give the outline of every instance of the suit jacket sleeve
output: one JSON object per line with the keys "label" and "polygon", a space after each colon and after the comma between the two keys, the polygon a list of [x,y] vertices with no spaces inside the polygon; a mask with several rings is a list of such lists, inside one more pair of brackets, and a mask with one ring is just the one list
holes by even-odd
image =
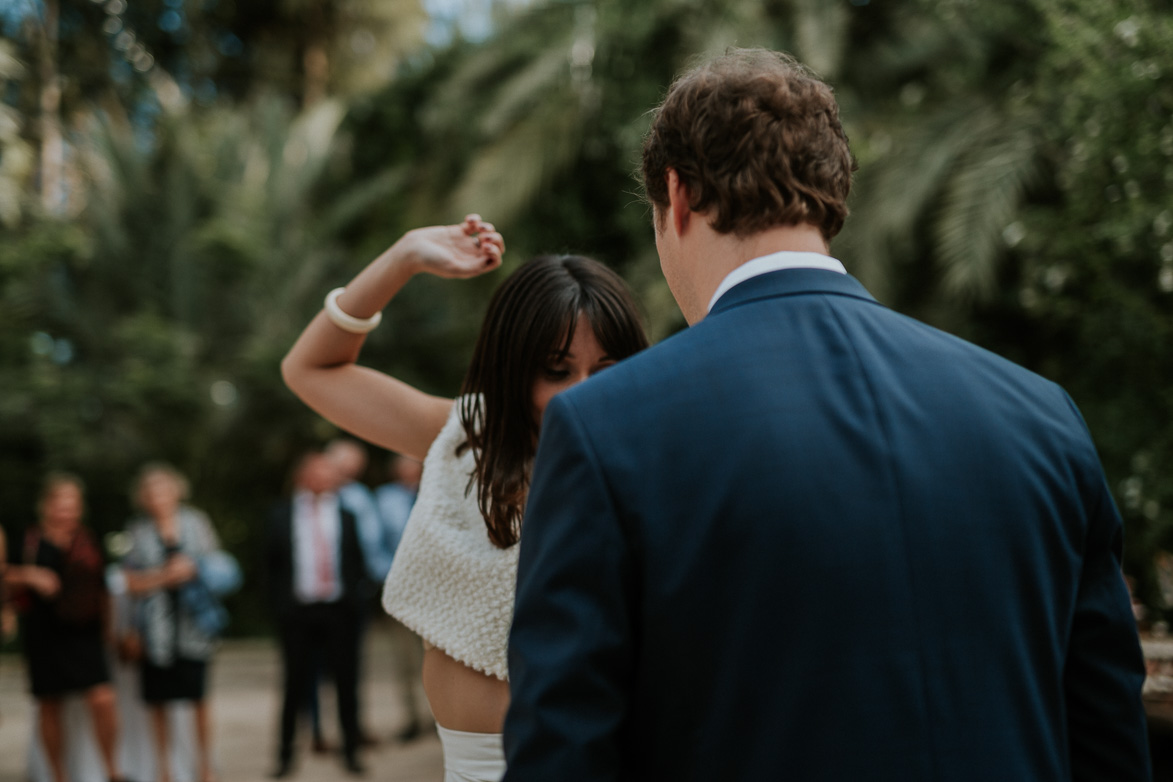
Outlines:
{"label": "suit jacket sleeve", "polygon": [[1122,572],[1122,521],[1097,463],[1083,563],[1064,676],[1072,777],[1074,782],[1147,781],[1151,779],[1146,720],[1141,694],[1145,670],[1138,634]]}
{"label": "suit jacket sleeve", "polygon": [[555,398],[546,411],[522,533],[515,615],[510,637],[509,662],[512,701],[505,724],[505,744],[508,763],[506,782],[537,781],[610,780],[620,777],[620,734],[627,716],[633,656],[633,556],[593,450],[574,408],[563,398]]}

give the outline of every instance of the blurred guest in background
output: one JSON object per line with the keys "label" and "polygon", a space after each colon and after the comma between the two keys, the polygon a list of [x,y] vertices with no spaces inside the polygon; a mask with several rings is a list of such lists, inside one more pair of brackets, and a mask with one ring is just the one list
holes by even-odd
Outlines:
{"label": "blurred guest in background", "polygon": [[378,487],[375,492],[375,500],[383,527],[384,552],[387,559],[379,564],[384,578],[389,569],[396,549],[416,499],[422,474],[422,465],[419,461],[400,454],[393,454],[388,463],[389,482]]}
{"label": "blurred guest in background", "polygon": [[332,441],[326,446],[325,453],[337,471],[340,485],[337,491],[340,504],[355,515],[364,556],[369,560],[368,551],[375,552],[379,545],[381,524],[372,491],[361,481],[369,462],[366,448],[352,439],[340,438]]}
{"label": "blurred guest in background", "polygon": [[188,494],[188,481],[173,467],[158,462],[143,467],[132,487],[132,500],[143,513],[129,524],[130,550],[123,560],[127,591],[136,598],[135,615],[141,638],[141,682],[143,699],[149,706],[154,737],[157,782],[170,780],[167,705],[177,701],[190,701],[194,707],[197,750],[198,780],[205,782],[215,779],[212,760],[210,713],[206,697],[207,665],[216,645],[216,637],[204,627],[192,606],[179,598],[182,586],[198,578],[198,562],[201,556],[219,550],[219,540],[206,514],[182,503]]}
{"label": "blurred guest in background", "polygon": [[[385,580],[417,496],[422,473],[422,464],[417,460],[398,454],[393,454],[388,464],[390,481],[378,487],[375,492],[375,499],[382,525],[381,543],[378,559],[371,565],[379,575],[379,583]],[[392,662],[406,723],[397,736],[400,741],[409,741],[417,737],[421,730],[416,692],[419,685],[423,658],[423,648],[420,638],[400,622],[389,616],[393,657]]]}
{"label": "blurred guest in background", "polygon": [[[0,530],[0,646],[4,646],[16,633],[16,616],[8,598],[8,589],[6,585],[8,557],[7,553],[6,536],[2,527]],[[0,720],[4,719],[3,714],[0,710]]]}
{"label": "blurred guest in background", "polygon": [[5,643],[16,635],[16,616],[15,611],[9,599],[9,589],[7,585],[8,562],[7,541],[4,530],[0,527],[0,644]]}
{"label": "blurred guest in background", "polygon": [[357,716],[357,626],[365,567],[354,514],[341,506],[337,491],[341,481],[335,462],[322,452],[309,452],[298,461],[294,474],[294,494],[274,507],[267,522],[266,561],[271,603],[278,624],[284,672],[278,756],[274,777],[283,778],[292,774],[294,739],[298,714],[308,698],[308,689],[314,685],[313,661],[319,654],[326,662],[335,684],[346,770],[355,775],[365,772],[358,758],[360,739]]}
{"label": "blurred guest in background", "polygon": [[65,758],[66,740],[62,716],[63,697],[81,692],[90,711],[104,769],[109,779],[119,778],[116,763],[117,718],[105,648],[109,609],[102,552],[89,531],[81,524],[84,510],[84,488],[79,478],[62,472],[47,476],[39,499],[39,524],[27,531],[20,552],[13,551],[13,562],[4,575],[5,586],[13,590],[21,613],[22,634],[32,693],[39,706],[39,732],[45,756],[55,782],[67,780]]}
{"label": "blurred guest in background", "polygon": [[[105,551],[114,562],[107,567],[107,583],[111,599],[111,626],[115,645],[111,663],[112,684],[116,694],[119,726],[118,763],[125,779],[135,782],[148,782],[156,777],[156,752],[150,708],[143,700],[140,667],[142,659],[142,640],[135,617],[136,598],[130,595],[122,559],[129,553],[130,537],[125,531],[107,538]],[[194,782],[197,756],[193,710],[185,703],[168,708],[168,727],[169,769],[174,782]]]}
{"label": "blurred guest in background", "polygon": [[[363,664],[362,653],[367,630],[372,613],[379,607],[375,598],[386,574],[372,567],[383,547],[382,524],[372,491],[361,481],[369,463],[367,451],[359,442],[348,438],[338,438],[328,444],[324,452],[333,463],[339,475],[338,495],[341,506],[354,514],[365,566],[365,576],[360,583],[362,610],[357,615],[357,680],[361,689]],[[371,734],[361,727],[362,718],[360,712],[360,740],[364,745],[371,746],[377,743]],[[312,700],[316,703],[316,686]]]}

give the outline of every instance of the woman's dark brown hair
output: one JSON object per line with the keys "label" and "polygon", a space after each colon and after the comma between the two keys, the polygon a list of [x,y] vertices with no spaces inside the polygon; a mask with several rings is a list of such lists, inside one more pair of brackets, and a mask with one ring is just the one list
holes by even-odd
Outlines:
{"label": "woman's dark brown hair", "polygon": [[504,549],[517,543],[539,431],[534,413],[533,392],[536,379],[544,367],[565,357],[580,319],[584,317],[607,356],[618,361],[646,348],[647,341],[633,297],[620,277],[599,262],[580,256],[539,256],[519,268],[498,289],[491,299],[462,389],[460,415],[468,443],[474,452],[477,499],[492,543]]}

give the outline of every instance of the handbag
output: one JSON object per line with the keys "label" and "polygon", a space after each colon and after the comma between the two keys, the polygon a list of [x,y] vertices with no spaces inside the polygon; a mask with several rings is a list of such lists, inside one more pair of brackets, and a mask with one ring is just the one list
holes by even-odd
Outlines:
{"label": "handbag", "polygon": [[181,585],[177,596],[181,605],[189,614],[197,628],[204,634],[210,637],[217,637],[227,628],[230,618],[229,614],[217,598],[199,577]]}
{"label": "handbag", "polygon": [[222,597],[234,593],[240,589],[243,581],[241,569],[236,559],[230,554],[222,550],[216,550],[198,557],[197,566],[199,573],[198,578],[213,596]]}
{"label": "handbag", "polygon": [[217,550],[201,555],[197,561],[197,577],[181,586],[179,590],[179,600],[201,632],[211,637],[216,637],[222,634],[229,624],[230,616],[219,600],[223,596],[236,592],[242,584],[242,574],[237,560],[230,554],[221,550]]}

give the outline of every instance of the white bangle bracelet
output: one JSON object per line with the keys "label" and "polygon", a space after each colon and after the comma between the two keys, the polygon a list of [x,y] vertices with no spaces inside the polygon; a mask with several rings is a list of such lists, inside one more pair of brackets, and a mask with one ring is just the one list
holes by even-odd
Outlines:
{"label": "white bangle bracelet", "polygon": [[346,289],[341,287],[333,290],[325,297],[325,312],[330,321],[339,328],[352,334],[365,334],[373,330],[380,324],[382,317],[382,312],[377,312],[369,318],[361,319],[345,313],[338,304],[337,299]]}

